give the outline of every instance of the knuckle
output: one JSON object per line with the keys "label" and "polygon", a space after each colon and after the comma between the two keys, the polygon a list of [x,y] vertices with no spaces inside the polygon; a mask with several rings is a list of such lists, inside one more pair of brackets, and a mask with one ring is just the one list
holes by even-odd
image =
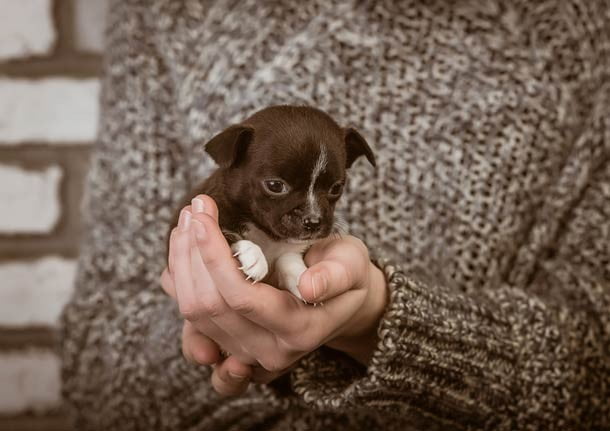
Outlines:
{"label": "knuckle", "polygon": [[319,346],[319,342],[317,338],[314,336],[308,333],[301,337],[300,338],[298,347],[301,352],[310,352],[314,350]]}
{"label": "knuckle", "polygon": [[182,317],[186,320],[193,322],[198,320],[200,318],[201,314],[197,311],[194,309],[189,309],[180,309],[180,313]]}
{"label": "knuckle", "polygon": [[227,369],[219,370],[217,367],[213,374],[212,383],[214,388],[220,395],[227,396],[231,396],[238,395],[246,390],[250,379],[246,379],[242,381],[236,381],[229,376]]}
{"label": "knuckle", "polygon": [[206,267],[211,268],[216,268],[220,267],[225,263],[224,256],[220,253],[201,253],[201,258]]}
{"label": "knuckle", "polygon": [[189,302],[190,303],[179,303],[179,311],[181,316],[185,319],[189,321],[195,321],[200,317],[201,313],[196,305]]}
{"label": "knuckle", "polygon": [[351,251],[355,252],[354,253],[354,254],[364,256],[368,259],[368,254],[369,254],[367,246],[364,243],[360,238],[355,237],[351,236],[349,244],[351,248]]}
{"label": "knuckle", "polygon": [[239,297],[234,297],[230,299],[229,298],[228,303],[231,308],[238,313],[244,315],[248,315],[254,313],[254,306],[252,302],[249,298]]}
{"label": "knuckle", "polygon": [[183,338],[182,345],[182,353],[186,360],[191,363],[201,365],[211,365],[218,361],[218,353],[202,346],[198,346],[194,343],[188,340]]}
{"label": "knuckle", "polygon": [[165,276],[161,276],[160,281],[160,283],[164,291],[168,292],[172,286],[172,284],[170,280]]}
{"label": "knuckle", "polygon": [[269,372],[278,372],[280,369],[278,361],[271,358],[264,358],[260,360],[259,361],[259,362],[262,368]]}
{"label": "knuckle", "polygon": [[233,390],[229,386],[224,383],[217,382],[213,382],[213,386],[216,392],[221,395],[224,396],[229,396],[233,395]]}
{"label": "knuckle", "polygon": [[293,336],[287,341],[282,341],[282,347],[289,355],[297,353],[308,352],[314,351],[317,346],[317,341],[311,336],[307,333],[301,332]]}
{"label": "knuckle", "polygon": [[205,350],[200,349],[196,349],[191,352],[190,357],[191,355],[191,361],[200,365],[210,365],[215,363],[215,359],[214,354]]}
{"label": "knuckle", "polygon": [[192,355],[191,354],[188,344],[184,341],[182,343],[182,353],[185,359],[189,362],[194,362],[194,359]]}
{"label": "knuckle", "polygon": [[191,303],[191,302],[179,304],[179,312],[183,318],[189,321],[195,321],[204,316],[212,318],[218,317],[224,312],[224,308],[222,304],[214,301],[215,302],[201,302]]}
{"label": "knuckle", "polygon": [[277,342],[280,351],[289,356],[307,351],[308,352],[314,350],[317,344],[316,338],[312,334],[313,328],[313,323],[308,319],[294,326],[281,337],[278,337]]}
{"label": "knuckle", "polygon": [[282,373],[271,373],[260,367],[257,367],[256,371],[253,374],[251,381],[254,383],[268,384],[280,375]]}
{"label": "knuckle", "polygon": [[276,355],[276,357],[271,357],[271,356],[263,358],[259,361],[259,365],[267,371],[271,373],[278,373],[289,367],[290,363],[287,358],[282,355]]}
{"label": "knuckle", "polygon": [[215,318],[218,317],[223,314],[224,310],[224,308],[222,304],[218,302],[205,302],[201,304],[202,313],[211,318]]}

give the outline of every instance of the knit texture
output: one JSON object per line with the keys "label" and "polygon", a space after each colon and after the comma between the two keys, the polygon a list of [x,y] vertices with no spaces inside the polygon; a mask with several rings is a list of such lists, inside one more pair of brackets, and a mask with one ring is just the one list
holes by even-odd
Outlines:
{"label": "knit texture", "polygon": [[[62,337],[64,393],[78,429],[241,430],[502,429],[610,429],[610,10],[606,0],[424,1],[225,1],[115,0],[110,9],[100,132],[93,156],[84,205],[87,233],[83,246],[75,296],[63,314]],[[368,369],[332,349],[322,348],[303,358],[291,373],[288,392],[277,385],[254,385],[242,396],[225,399],[211,390],[209,367],[189,365],[180,352],[181,319],[172,300],[163,295],[158,279],[164,263],[164,235],[178,200],[214,168],[202,145],[219,130],[270,104],[308,104],[325,110],[341,124],[356,127],[374,148],[379,168],[356,162],[339,209],[348,222],[351,233],[363,239],[386,274],[391,296],[378,330],[380,340]]]}

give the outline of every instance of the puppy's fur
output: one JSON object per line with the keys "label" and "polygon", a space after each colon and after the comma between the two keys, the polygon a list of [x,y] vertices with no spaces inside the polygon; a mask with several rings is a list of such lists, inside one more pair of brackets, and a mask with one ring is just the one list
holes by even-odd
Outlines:
{"label": "puppy's fur", "polygon": [[[364,138],[353,128],[342,128],[324,112],[310,107],[292,106],[272,106],[257,112],[242,122],[231,126],[212,138],[206,145],[205,149],[219,166],[206,180],[188,195],[181,208],[196,194],[206,194],[212,197],[218,205],[220,226],[248,279],[268,281],[301,297],[297,287],[300,276],[306,267],[303,261],[303,252],[314,242],[331,234],[334,228],[334,207],[342,192],[347,170],[363,154],[374,167],[375,163],[374,155]],[[172,225],[176,225],[178,212]]]}

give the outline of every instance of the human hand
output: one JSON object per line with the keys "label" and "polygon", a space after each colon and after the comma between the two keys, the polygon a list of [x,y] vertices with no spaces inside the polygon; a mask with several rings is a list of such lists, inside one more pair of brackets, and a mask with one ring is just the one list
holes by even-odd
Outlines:
{"label": "human hand", "polygon": [[[249,380],[257,382],[268,382],[285,372],[301,357],[324,344],[343,351],[363,363],[367,364],[376,342],[376,328],[387,302],[387,291],[383,274],[370,262],[366,248],[358,239],[351,237],[324,240],[315,244],[304,257],[309,269],[301,276],[299,288],[304,298],[311,302],[324,302],[324,306],[314,307],[304,304],[291,294],[263,283],[252,284],[244,279],[218,226],[218,210],[213,200],[202,194],[193,200],[193,205],[183,208],[178,227],[171,232],[169,268],[162,274],[162,286],[167,293],[176,299],[185,321],[183,336],[183,351],[187,358],[202,364],[216,364],[211,380],[217,391],[224,394],[239,394],[247,388]],[[218,345],[232,355],[223,360]],[[241,379],[231,377],[230,373],[245,377]]]}

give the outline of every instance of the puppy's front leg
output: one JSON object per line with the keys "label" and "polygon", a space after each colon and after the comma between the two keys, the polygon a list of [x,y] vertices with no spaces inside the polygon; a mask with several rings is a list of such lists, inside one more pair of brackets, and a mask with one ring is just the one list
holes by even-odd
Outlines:
{"label": "puppy's front leg", "polygon": [[278,258],[275,264],[275,269],[279,286],[278,287],[282,289],[287,290],[297,297],[305,302],[298,288],[298,283],[301,275],[307,268],[303,260],[302,254],[300,253],[289,252],[282,255]]}
{"label": "puppy's front leg", "polygon": [[239,240],[231,244],[231,248],[235,256],[241,264],[240,269],[246,275],[248,280],[252,280],[255,282],[264,279],[268,272],[268,263],[266,258],[260,247],[256,244],[248,240]]}

